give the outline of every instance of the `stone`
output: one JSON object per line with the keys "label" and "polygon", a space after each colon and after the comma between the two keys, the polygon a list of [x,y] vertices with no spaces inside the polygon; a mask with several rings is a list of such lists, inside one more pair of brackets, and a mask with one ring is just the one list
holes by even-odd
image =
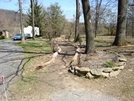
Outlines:
{"label": "stone", "polygon": [[80,71],[75,71],[75,74],[79,76],[85,76],[85,74],[83,73],[78,72]]}
{"label": "stone", "polygon": [[69,69],[68,71],[74,74],[74,70],[70,68]]}
{"label": "stone", "polygon": [[107,78],[110,77],[110,73],[104,73],[104,72],[100,75],[103,75],[101,76]]}
{"label": "stone", "polygon": [[127,61],[126,57],[122,54],[118,56],[118,58],[119,62],[126,62]]}
{"label": "stone", "polygon": [[134,56],[134,53],[131,53],[131,56]]}
{"label": "stone", "polygon": [[78,65],[78,61],[73,61],[72,60],[71,65],[74,66]]}
{"label": "stone", "polygon": [[90,72],[90,69],[85,67],[81,67],[81,69],[80,67],[78,71],[80,71],[82,73],[86,73]]}
{"label": "stone", "polygon": [[120,66],[119,69],[122,70],[124,69],[124,66]]}
{"label": "stone", "polygon": [[116,70],[118,71],[113,71],[110,73],[110,77],[113,77],[118,75],[121,71],[122,70]]}
{"label": "stone", "polygon": [[102,70],[101,68],[102,72],[106,73],[110,73],[112,70],[112,68],[102,68]]}
{"label": "stone", "polygon": [[119,62],[126,62],[128,60],[125,58],[120,57],[118,58]]}
{"label": "stone", "polygon": [[90,71],[92,75],[99,76],[101,76],[102,72],[102,70],[100,69],[91,69],[91,71]]}
{"label": "stone", "polygon": [[119,70],[119,67],[112,67],[112,68],[114,71]]}
{"label": "stone", "polygon": [[90,79],[95,77],[90,73],[87,73],[85,77]]}
{"label": "stone", "polygon": [[126,64],[126,62],[121,62],[117,63],[117,66],[125,66]]}
{"label": "stone", "polygon": [[75,70],[79,70],[81,69],[77,66],[75,66],[74,68]]}
{"label": "stone", "polygon": [[111,68],[115,71],[120,69],[121,70],[125,69],[124,68],[124,66],[119,66],[117,67],[113,67]]}

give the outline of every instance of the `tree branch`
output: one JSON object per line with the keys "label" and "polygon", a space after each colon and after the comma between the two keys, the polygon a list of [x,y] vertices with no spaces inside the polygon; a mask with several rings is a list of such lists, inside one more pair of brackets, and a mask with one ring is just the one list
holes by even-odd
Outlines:
{"label": "tree branch", "polygon": [[134,4],[128,4],[128,6],[134,6]]}

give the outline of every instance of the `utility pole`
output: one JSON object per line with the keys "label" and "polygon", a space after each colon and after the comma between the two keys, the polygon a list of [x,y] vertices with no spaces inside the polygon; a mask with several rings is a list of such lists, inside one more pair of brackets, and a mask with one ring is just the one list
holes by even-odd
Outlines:
{"label": "utility pole", "polygon": [[21,43],[24,44],[25,42],[24,33],[22,21],[22,0],[18,0],[19,4],[20,17],[20,31],[22,35]]}

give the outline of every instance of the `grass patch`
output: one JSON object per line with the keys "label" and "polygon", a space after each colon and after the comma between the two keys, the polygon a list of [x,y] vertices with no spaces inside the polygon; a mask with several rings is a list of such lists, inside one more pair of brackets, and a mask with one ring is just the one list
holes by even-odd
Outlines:
{"label": "grass patch", "polygon": [[17,84],[16,91],[23,92],[24,92],[24,93],[29,91],[33,88],[34,88],[35,85],[38,84],[38,78],[39,72],[37,71],[33,71],[34,68],[36,64],[38,64],[43,60],[41,59],[45,59],[44,55],[47,53],[51,53],[51,50],[50,43],[47,39],[43,39],[43,38],[41,39],[39,38],[35,40],[31,40],[33,39],[26,40],[26,43],[25,44],[21,44],[21,42],[20,42],[16,44],[24,49],[24,54],[26,59],[25,59],[27,62],[23,68],[23,71],[22,76],[23,74],[22,80],[20,80]]}
{"label": "grass patch", "polygon": [[116,66],[116,64],[112,62],[108,61],[106,61],[103,66],[105,67],[109,67],[107,68],[111,67]]}
{"label": "grass patch", "polygon": [[128,95],[134,92],[134,87],[125,86],[127,87],[123,89],[122,92],[123,93]]}
{"label": "grass patch", "polygon": [[134,86],[130,85],[128,82],[124,82],[124,85],[122,86],[124,86],[122,90],[122,93],[126,95],[127,97],[127,95],[131,95],[134,91]]}
{"label": "grass patch", "polygon": [[8,41],[12,39],[0,39],[0,43],[2,41]]}
{"label": "grass patch", "polygon": [[49,52],[51,52],[50,43],[47,39],[38,39],[34,40],[30,39],[32,40],[26,40],[26,43],[25,44],[21,44],[21,42],[17,43],[17,45],[22,47],[24,50],[25,55],[28,56],[26,55],[30,56],[28,55],[35,56],[39,54],[51,53]]}

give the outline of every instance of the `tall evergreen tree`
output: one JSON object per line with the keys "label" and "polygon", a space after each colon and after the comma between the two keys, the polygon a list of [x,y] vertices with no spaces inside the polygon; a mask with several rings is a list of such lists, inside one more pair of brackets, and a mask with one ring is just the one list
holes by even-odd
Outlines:
{"label": "tall evergreen tree", "polygon": [[[43,29],[44,25],[43,23],[44,19],[44,15],[45,17],[44,13],[45,14],[42,9],[43,9],[41,5],[38,4],[38,0],[35,0],[34,3],[34,23],[35,27],[39,27],[40,31],[40,35],[43,35],[43,31],[44,27]],[[30,9],[28,12],[28,16],[27,25],[32,26],[32,12]],[[30,6],[32,6],[31,4]]]}

